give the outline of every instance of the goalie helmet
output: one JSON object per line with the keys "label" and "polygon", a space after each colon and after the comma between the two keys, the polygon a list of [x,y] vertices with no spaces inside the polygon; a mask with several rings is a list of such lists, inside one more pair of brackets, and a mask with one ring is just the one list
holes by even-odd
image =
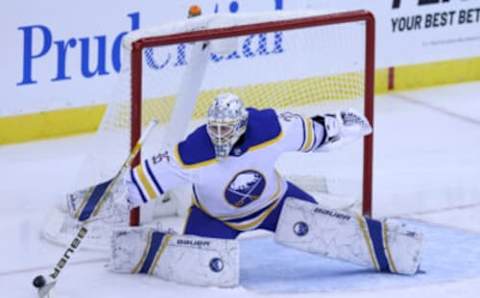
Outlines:
{"label": "goalie helmet", "polygon": [[228,93],[221,94],[216,97],[208,110],[207,123],[207,132],[214,146],[216,158],[220,160],[228,157],[232,148],[241,136],[245,133],[248,119],[248,113],[245,108],[243,101],[238,96]]}

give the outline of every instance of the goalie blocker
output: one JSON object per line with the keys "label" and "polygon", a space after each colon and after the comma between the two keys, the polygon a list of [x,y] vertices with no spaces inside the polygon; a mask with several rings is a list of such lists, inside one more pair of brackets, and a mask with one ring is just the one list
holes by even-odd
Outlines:
{"label": "goalie blocker", "polygon": [[275,240],[279,243],[289,247],[373,268],[378,271],[405,274],[415,274],[419,268],[423,235],[413,231],[402,220],[392,219],[386,219],[381,221],[338,211],[307,202],[289,198],[285,203],[278,224],[275,236]]}

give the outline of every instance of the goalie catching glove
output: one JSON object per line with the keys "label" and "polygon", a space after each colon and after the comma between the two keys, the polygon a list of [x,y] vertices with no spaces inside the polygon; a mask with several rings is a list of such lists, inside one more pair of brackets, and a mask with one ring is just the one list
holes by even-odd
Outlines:
{"label": "goalie catching glove", "polygon": [[353,109],[346,110],[341,110],[334,114],[325,114],[312,117],[312,120],[320,124],[324,127],[325,131],[324,139],[321,146],[319,147],[317,151],[327,150],[333,147],[340,146],[364,136],[368,135],[372,132],[372,128],[365,116]]}

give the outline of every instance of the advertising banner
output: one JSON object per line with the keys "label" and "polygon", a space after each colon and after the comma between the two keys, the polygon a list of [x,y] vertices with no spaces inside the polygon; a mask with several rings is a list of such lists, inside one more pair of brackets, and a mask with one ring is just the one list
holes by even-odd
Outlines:
{"label": "advertising banner", "polygon": [[188,7],[193,4],[200,4],[205,14],[222,12],[235,14],[244,12],[286,10],[313,9],[328,11],[367,9],[375,13],[377,29],[377,68],[465,58],[480,56],[480,0],[387,0],[383,1],[337,0],[196,0],[158,1],[144,0],[134,1],[120,0],[115,2],[90,0],[75,2],[53,0],[37,1],[18,0],[1,4],[0,14],[2,21],[3,45],[0,49],[1,74],[0,85],[1,92],[0,117],[108,103],[112,88],[122,68],[121,62],[122,50],[121,43],[125,33],[186,18]]}
{"label": "advertising banner", "polygon": [[302,1],[286,3],[282,0],[269,0],[217,1],[199,0],[155,1],[145,0],[133,1],[121,0],[113,2],[88,0],[79,2],[70,2],[50,0],[40,2],[21,0],[1,3],[0,15],[2,19],[3,45],[0,50],[1,72],[0,88],[2,92],[0,108],[0,117],[66,108],[92,105],[108,102],[111,90],[121,69],[121,40],[127,32],[150,27],[186,18],[189,6],[195,3],[201,6],[205,14],[218,13],[236,13],[252,11],[270,11],[288,9],[297,9],[304,5]]}
{"label": "advertising banner", "polygon": [[400,0],[366,1],[357,0],[341,1],[330,0],[322,1],[308,0],[307,6],[316,9],[340,10],[367,9],[373,12],[376,18],[376,31],[377,39],[376,64],[378,68],[431,62],[438,61],[460,59],[469,57],[480,56],[480,0]]}

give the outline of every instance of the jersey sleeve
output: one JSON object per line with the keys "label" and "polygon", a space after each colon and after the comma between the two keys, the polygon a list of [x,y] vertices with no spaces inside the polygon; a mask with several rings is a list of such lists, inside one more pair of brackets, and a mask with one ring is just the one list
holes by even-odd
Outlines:
{"label": "jersey sleeve", "polygon": [[284,136],[284,142],[287,151],[292,151],[309,152],[314,151],[320,147],[323,144],[325,136],[325,129],[321,124],[314,121],[310,118],[297,114],[289,112],[284,112],[279,115],[279,120]]}
{"label": "jersey sleeve", "polygon": [[165,150],[156,154],[147,159],[143,160],[139,165],[131,169],[125,178],[129,195],[129,199],[132,204],[137,206],[142,203],[146,203],[157,198],[162,196],[166,192],[178,186],[189,183],[193,181],[193,174],[179,167],[178,162],[175,157],[171,154],[172,150]]}

